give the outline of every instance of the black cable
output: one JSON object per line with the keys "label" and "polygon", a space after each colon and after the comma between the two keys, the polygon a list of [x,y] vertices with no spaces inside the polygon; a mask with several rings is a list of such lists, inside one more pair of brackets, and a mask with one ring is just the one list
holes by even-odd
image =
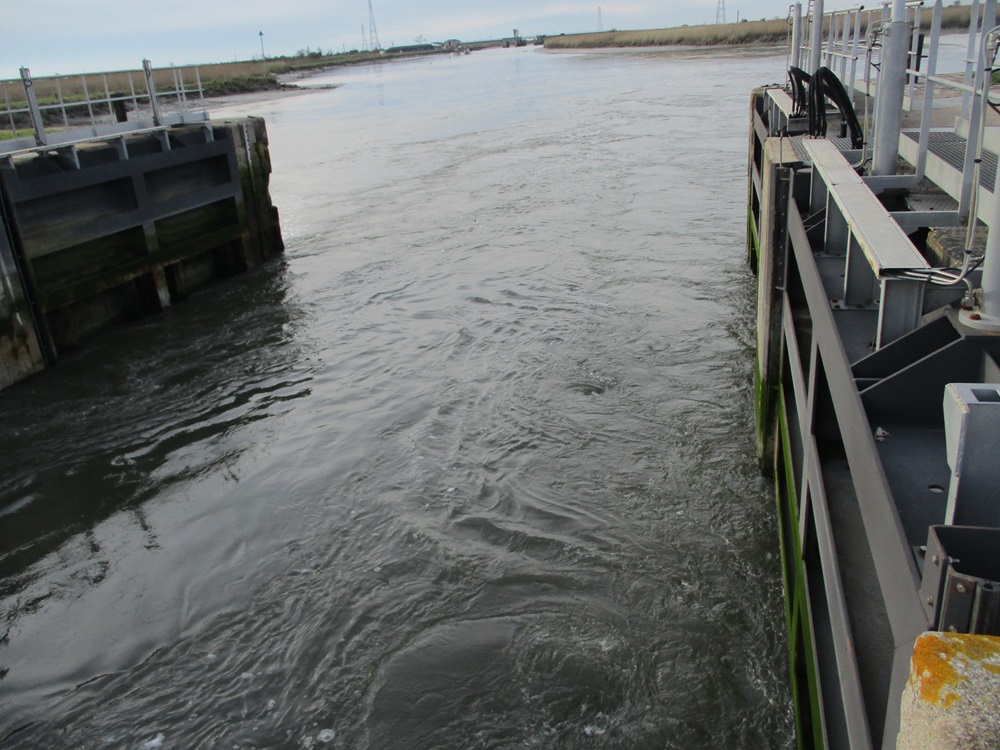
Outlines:
{"label": "black cable", "polygon": [[836,73],[824,66],[819,68],[811,78],[809,84],[809,124],[810,134],[817,137],[825,137],[827,132],[826,111],[826,98],[830,99],[840,112],[844,123],[850,131],[852,148],[859,149],[863,147],[864,135],[853,105],[847,92]]}
{"label": "black cable", "polygon": [[793,104],[792,116],[801,116],[807,112],[808,106],[806,88],[810,80],[810,75],[800,68],[791,65],[788,70],[789,77],[791,81]]}

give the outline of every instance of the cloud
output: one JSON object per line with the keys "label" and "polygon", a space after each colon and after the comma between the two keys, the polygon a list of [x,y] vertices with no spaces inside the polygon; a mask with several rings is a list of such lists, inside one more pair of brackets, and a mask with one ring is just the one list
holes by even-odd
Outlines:
{"label": "cloud", "polygon": [[[221,62],[260,56],[260,30],[268,55],[291,54],[306,47],[338,50],[360,47],[362,25],[368,27],[368,0],[172,0],[168,2],[143,2],[137,15],[135,0],[103,0],[88,4],[75,0],[7,0],[0,29],[0,77],[16,77],[19,65],[27,65],[36,73],[95,71],[137,66],[144,56],[156,64]],[[618,3],[595,0],[510,0],[502,5],[489,0],[372,0],[381,44],[408,43],[418,35],[437,41],[455,37],[467,40],[507,36],[515,26],[525,34],[593,31],[597,28],[600,5],[604,28],[647,28],[713,22],[717,0],[628,0]],[[785,16],[788,0],[730,0],[730,13],[749,18]],[[51,19],[52,23],[39,23],[39,19]]]}

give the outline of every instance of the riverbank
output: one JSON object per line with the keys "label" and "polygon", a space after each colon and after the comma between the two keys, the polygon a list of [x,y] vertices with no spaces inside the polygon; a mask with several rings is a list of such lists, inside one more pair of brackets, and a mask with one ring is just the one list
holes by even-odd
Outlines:
{"label": "riverbank", "polygon": [[297,88],[290,80],[327,69],[370,62],[386,58],[380,52],[355,51],[345,53],[326,55],[316,52],[298,56],[277,58],[269,60],[206,64],[199,67],[205,97],[215,97],[265,91],[272,91]]}
{"label": "riverbank", "polygon": [[283,77],[279,77],[280,86],[276,88],[271,88],[254,91],[240,91],[228,94],[222,94],[210,97],[206,96],[204,103],[205,109],[211,113],[216,110],[237,106],[252,105],[258,103],[312,94],[322,91],[338,88],[338,85],[302,86],[290,82]]}
{"label": "riverbank", "polygon": [[[295,80],[324,70],[423,54],[439,54],[436,50],[431,52],[418,52],[388,56],[379,52],[359,51],[325,55],[309,51],[295,56],[227,63],[211,63],[179,68],[155,68],[153,75],[157,91],[170,92],[177,86],[178,71],[188,92],[200,88],[204,97],[213,99],[259,93],[296,92]],[[89,91],[106,91],[110,96],[128,99],[143,78],[139,70],[56,77],[39,77],[32,81],[39,105],[53,110],[52,117],[58,120],[60,115],[54,111],[53,105],[72,104],[85,101]],[[0,81],[8,95],[7,107],[15,110],[27,107],[20,79]],[[0,140],[31,134],[26,118],[19,118],[16,130],[0,130]]]}
{"label": "riverbank", "polygon": [[[658,29],[632,30],[563,35],[546,38],[544,44],[547,49],[659,46],[681,45],[694,46],[759,44],[786,42],[790,32],[790,20],[785,18],[771,20],[743,21],[738,23],[685,26]],[[971,6],[963,5],[944,8],[942,18],[942,27],[946,29],[957,29],[968,28]],[[928,11],[923,14],[920,26],[929,28],[932,14]]]}
{"label": "riverbank", "polygon": [[631,47],[677,45],[707,46],[728,44],[773,43],[784,41],[788,33],[788,25],[785,19],[777,20],[727,24],[718,24],[657,29],[622,31],[613,30],[606,32],[566,35],[546,38],[544,44],[547,49],[590,48],[607,47]]}

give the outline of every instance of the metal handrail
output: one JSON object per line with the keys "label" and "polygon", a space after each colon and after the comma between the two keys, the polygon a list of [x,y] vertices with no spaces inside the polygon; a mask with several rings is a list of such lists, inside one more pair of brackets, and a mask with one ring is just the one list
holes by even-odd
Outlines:
{"label": "metal handrail", "polygon": [[[934,89],[956,92],[962,95],[961,123],[969,130],[964,183],[969,183],[975,158],[974,151],[982,119],[979,115],[986,106],[1000,105],[1000,92],[991,92],[979,83],[985,72],[981,59],[986,33],[996,22],[997,0],[972,0],[964,74],[957,80],[939,74],[937,63],[943,8],[943,0],[935,0],[931,8],[933,13],[926,52],[918,51],[918,41],[924,32],[921,15],[926,3],[922,0],[911,0],[905,4],[907,18],[914,26],[905,71],[904,109],[920,113],[920,162],[917,166],[917,179],[923,179],[926,148],[934,107],[948,106],[954,102],[939,96],[935,103]],[[864,71],[861,87],[869,95],[874,87],[872,71],[880,71],[883,56],[881,26],[889,20],[889,0],[882,0],[874,9],[860,6],[823,13],[823,22],[809,16],[807,23],[828,23],[829,34],[819,39],[820,59],[838,74],[853,98],[857,82],[857,66],[860,61]],[[790,52],[799,59],[815,59],[811,45],[816,43],[805,33],[798,37],[799,48]],[[966,217],[971,201],[971,183],[964,187],[959,212]],[[798,4],[792,4],[790,17]]]}
{"label": "metal handrail", "polygon": [[[61,145],[161,126],[208,119],[199,66],[186,66],[155,69],[145,59],[141,70],[110,71],[70,76],[32,76],[28,68],[22,68],[20,81],[0,81],[0,133],[7,131],[7,137],[0,140],[0,155],[30,148]],[[17,83],[22,90],[16,99],[9,89]],[[142,77],[137,86],[136,76]]]}

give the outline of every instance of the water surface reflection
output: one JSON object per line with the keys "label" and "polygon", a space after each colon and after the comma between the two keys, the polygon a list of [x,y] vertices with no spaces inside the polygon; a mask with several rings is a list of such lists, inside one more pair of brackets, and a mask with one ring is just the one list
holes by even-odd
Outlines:
{"label": "water surface reflection", "polygon": [[781,72],[781,54],[623,52],[555,55],[530,47],[336,72],[315,82],[340,88],[251,105],[269,120],[275,202],[282,212],[287,258],[143,322],[110,332],[57,370],[0,394],[0,586],[0,735],[16,746],[139,746],[163,734],[163,747],[577,748],[791,747],[789,709],[784,683],[784,625],[770,492],[755,468],[751,395],[753,286],[743,263],[745,124],[749,89]]}

